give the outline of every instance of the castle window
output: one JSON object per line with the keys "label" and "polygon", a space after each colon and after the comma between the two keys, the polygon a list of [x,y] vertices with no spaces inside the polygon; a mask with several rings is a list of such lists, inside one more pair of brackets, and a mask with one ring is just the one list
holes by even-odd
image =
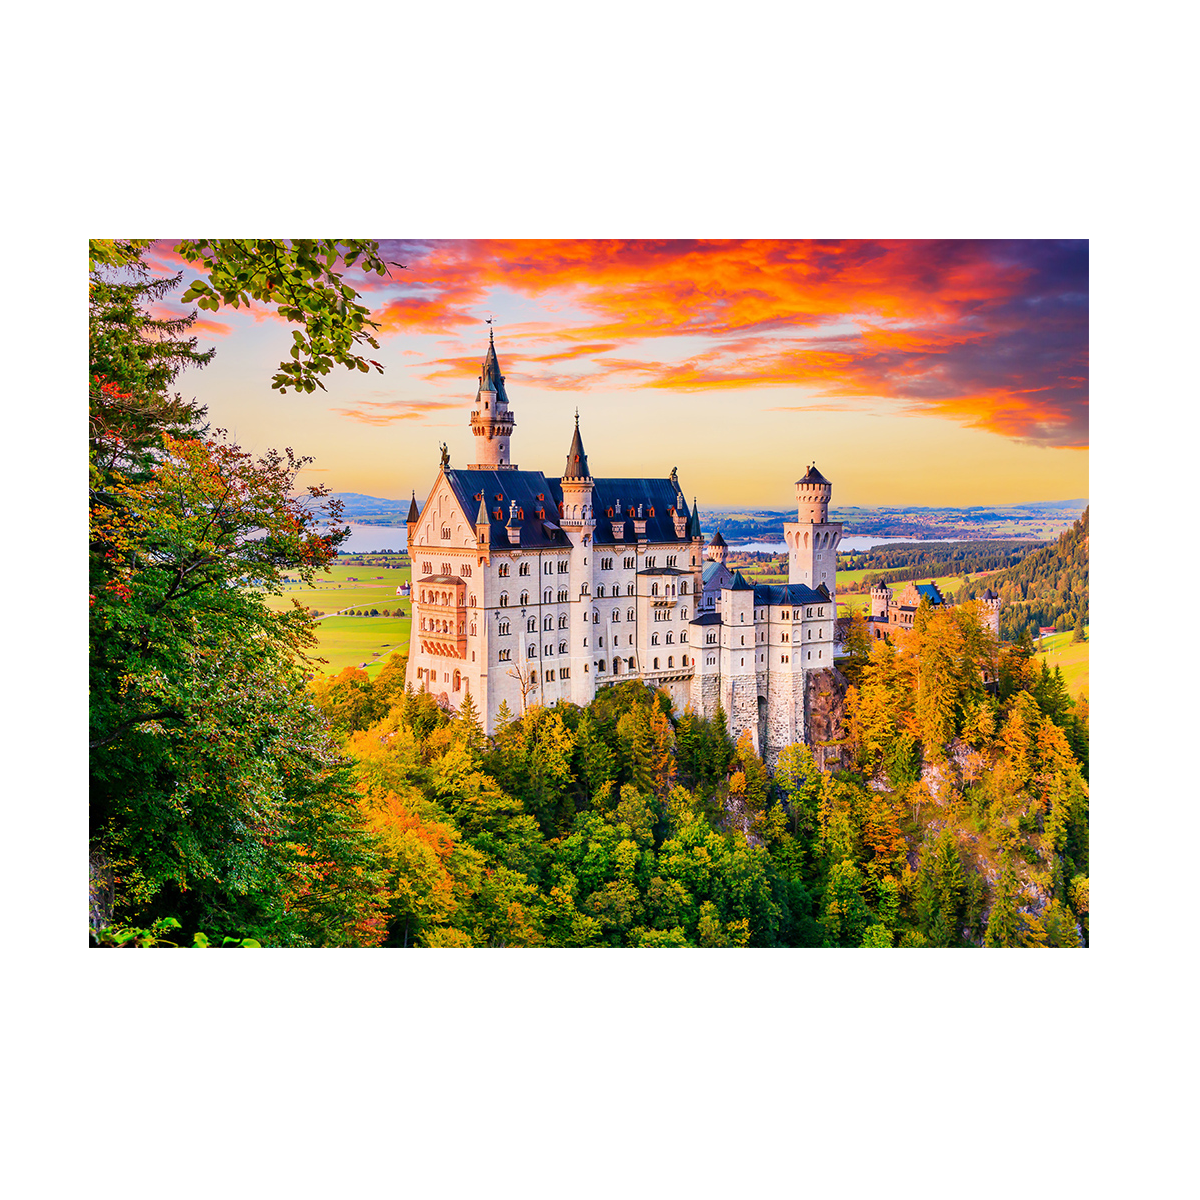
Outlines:
{"label": "castle window", "polygon": [[567,573],[569,569],[569,564],[567,560],[563,559],[558,561],[558,568],[557,566],[558,573]]}
{"label": "castle window", "polygon": [[657,633],[653,633],[650,640],[652,645],[659,645],[659,636]]}
{"label": "castle window", "polygon": [[606,661],[602,659],[603,660],[599,660],[598,667],[599,672],[606,672]]}
{"label": "castle window", "polygon": [[566,613],[559,616],[558,624],[559,628],[566,628],[568,623],[568,619]]}
{"label": "castle window", "polygon": [[612,570],[613,558],[602,558],[600,566],[602,570]]}
{"label": "castle window", "polygon": [[672,632],[668,631],[665,640],[667,644],[672,644],[674,640],[674,636]]}
{"label": "castle window", "polygon": [[649,556],[646,560],[645,564],[646,568],[653,568],[656,564],[656,556]]}
{"label": "castle window", "polygon": [[717,639],[715,633],[708,633],[706,636],[706,644],[715,644]]}
{"label": "castle window", "polygon": [[674,663],[673,656],[668,656],[668,668],[673,668]]}
{"label": "castle window", "polygon": [[623,560],[624,569],[633,569],[635,565],[635,557],[625,557]]}
{"label": "castle window", "polygon": [[555,679],[555,671],[551,670],[545,673],[545,678],[547,682],[553,682]]}
{"label": "castle window", "polygon": [[530,572],[530,566],[528,562],[522,562],[519,566],[519,574],[522,576],[528,576]]}
{"label": "castle window", "polygon": [[511,651],[508,649],[500,649],[498,656],[498,661],[511,661]]}
{"label": "castle window", "polygon": [[634,583],[630,582],[627,586],[627,595],[632,597],[635,593]]}
{"label": "castle window", "polygon": [[684,643],[688,642],[688,635],[686,630],[682,630],[680,634],[680,641]]}
{"label": "castle window", "polygon": [[554,656],[554,647],[552,643],[549,643],[543,646],[543,652],[544,656]]}
{"label": "castle window", "polygon": [[537,682],[537,671],[531,671],[529,677],[529,681],[531,685],[535,685]]}
{"label": "castle window", "polygon": [[553,589],[547,588],[543,594],[543,603],[551,603],[553,600]]}
{"label": "castle window", "polygon": [[589,664],[585,663],[584,665],[584,669],[585,673],[589,673]]}
{"label": "castle window", "polygon": [[[570,676],[570,668],[564,668],[559,670],[559,675],[560,679],[568,679]],[[586,670],[586,663],[585,665],[585,672]]]}
{"label": "castle window", "polygon": [[529,595],[528,591],[523,591],[520,596],[520,604],[523,606],[527,606],[529,602]]}
{"label": "castle window", "polygon": [[680,619],[686,621],[688,618],[688,612],[687,608],[682,608],[680,611]]}
{"label": "castle window", "polygon": [[498,634],[502,636],[509,635],[510,633],[510,622],[506,619],[499,621],[498,630]]}
{"label": "castle window", "polygon": [[473,608],[477,607],[477,603],[475,594],[470,594],[468,602],[468,606]]}
{"label": "castle window", "polygon": [[498,567],[498,571],[497,573],[499,577],[509,577],[509,564],[506,562],[501,562]]}
{"label": "castle window", "polygon": [[449,539],[451,536],[451,530],[450,526],[446,525],[441,527],[441,537],[444,539]]}
{"label": "castle window", "polygon": [[501,592],[499,599],[499,603],[500,607],[508,607],[508,596],[507,592]]}
{"label": "castle window", "polygon": [[825,608],[821,607],[818,610],[818,616],[823,616],[824,614],[824,609]]}
{"label": "castle window", "polygon": [[470,635],[473,637],[477,635],[477,626],[473,621],[470,626]]}
{"label": "castle window", "polygon": [[684,595],[688,594],[688,584],[686,580],[680,582],[679,587],[680,594]]}
{"label": "castle window", "polygon": [[631,621],[635,621],[635,612],[632,608],[627,611],[627,620]]}
{"label": "castle window", "polygon": [[597,588],[597,592],[596,594],[598,598],[604,598],[605,594],[605,585],[601,584]]}
{"label": "castle window", "polygon": [[654,583],[651,588],[651,594],[656,597],[659,593],[659,585],[656,583]]}
{"label": "castle window", "polygon": [[537,627],[536,618],[530,617],[527,622],[527,632],[536,632]]}
{"label": "castle window", "polygon": [[554,625],[553,617],[547,616],[543,622],[543,627],[545,630],[549,630],[553,629]]}
{"label": "castle window", "polygon": [[612,670],[614,674],[619,673],[620,671],[621,660],[618,658],[614,658],[612,666]]}
{"label": "castle window", "polygon": [[611,621],[615,622],[619,622],[621,618],[619,610],[613,609],[611,617]]}
{"label": "castle window", "polygon": [[424,561],[422,564],[422,573],[427,575],[432,573],[432,564],[428,561]]}
{"label": "castle window", "polygon": [[666,560],[666,565],[669,567],[674,567],[676,564],[676,556],[672,555],[669,555]]}
{"label": "castle window", "polygon": [[546,561],[543,565],[543,573],[548,575],[553,573],[554,565],[552,561]]}
{"label": "castle window", "polygon": [[653,669],[659,669],[659,660],[656,656],[653,660]]}
{"label": "castle window", "polygon": [[681,665],[686,668],[689,664],[687,655],[683,655],[682,658]]}
{"label": "castle window", "polygon": [[559,653],[564,654],[568,653],[568,645],[566,641],[559,642]]}
{"label": "castle window", "polygon": [[535,644],[530,644],[527,649],[527,659],[533,659],[537,657],[537,648]]}
{"label": "castle window", "polygon": [[633,671],[635,668],[635,661],[632,657],[627,660],[627,666],[630,671]]}

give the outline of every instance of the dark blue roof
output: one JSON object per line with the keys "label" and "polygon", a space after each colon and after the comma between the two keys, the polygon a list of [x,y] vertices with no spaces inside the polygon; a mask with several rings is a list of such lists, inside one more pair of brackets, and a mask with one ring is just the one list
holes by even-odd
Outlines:
{"label": "dark blue roof", "polygon": [[[593,500],[596,523],[594,541],[596,545],[615,545],[634,544],[639,540],[635,535],[631,524],[640,504],[646,523],[645,540],[656,543],[686,543],[689,539],[686,529],[682,538],[676,534],[672,510],[678,506],[680,495],[671,479],[633,478],[596,478],[593,487]],[[619,541],[613,538],[611,520],[626,520],[625,538]],[[680,511],[687,513],[686,503]],[[655,515],[648,515],[652,507]]]}
{"label": "dark blue roof", "polygon": [[701,614],[689,622],[690,624],[703,625],[720,624],[722,620],[721,616],[718,612],[712,611]]}
{"label": "dark blue roof", "polygon": [[923,597],[928,598],[932,605],[941,605],[945,603],[944,598],[935,584],[928,584],[916,585],[916,591]]}
{"label": "dark blue roof", "polygon": [[548,479],[540,472],[454,469],[446,468],[445,476],[466,514],[478,513],[481,492],[489,518],[489,544],[499,549],[510,544],[506,530],[513,501],[521,512],[516,523],[520,528],[520,547],[525,548],[567,547],[572,545],[570,538],[559,526],[558,506],[562,498],[561,481]]}
{"label": "dark blue roof", "polygon": [[727,585],[729,590],[733,591],[756,590],[756,587],[746,580],[740,571],[735,571],[731,583]]}
{"label": "dark blue roof", "polygon": [[798,606],[817,603],[822,604],[829,603],[831,597],[822,589],[815,590],[801,584],[775,585],[759,584],[754,586],[755,606],[778,606],[783,605]]}

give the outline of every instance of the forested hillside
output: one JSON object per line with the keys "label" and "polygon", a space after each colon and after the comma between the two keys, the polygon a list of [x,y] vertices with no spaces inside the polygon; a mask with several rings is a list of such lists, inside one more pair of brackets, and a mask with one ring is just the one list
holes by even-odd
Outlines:
{"label": "forested hillside", "polygon": [[1001,637],[1015,642],[1027,628],[1036,636],[1037,628],[1051,626],[1058,630],[1068,630],[1089,622],[1088,586],[1089,551],[1089,509],[1054,543],[1036,550],[1020,562],[988,578],[965,585],[958,595],[960,601],[977,597],[990,587],[1001,596]]}

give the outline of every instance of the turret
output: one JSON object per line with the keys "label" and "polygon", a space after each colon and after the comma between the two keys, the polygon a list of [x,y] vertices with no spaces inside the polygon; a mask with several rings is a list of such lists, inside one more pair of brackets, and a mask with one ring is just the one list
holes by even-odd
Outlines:
{"label": "turret", "polygon": [[727,544],[719,531],[714,534],[707,548],[706,555],[709,560],[723,564],[725,563],[727,555]]}
{"label": "turret", "polygon": [[414,488],[407,518],[407,546],[411,555],[416,527],[419,522],[420,513],[415,498],[415,490]]}
{"label": "turret", "polygon": [[469,467],[473,470],[515,470],[517,466],[511,461],[510,437],[516,420],[509,411],[504,377],[500,372],[492,334],[489,329],[489,347],[482,365],[475,407],[471,414],[470,426],[475,439],[477,461]]}
{"label": "turret", "polygon": [[799,523],[824,524],[828,518],[828,507],[831,497],[832,485],[812,464],[804,477],[796,482]]}
{"label": "turret", "polygon": [[999,595],[989,587],[982,595],[980,599],[981,610],[987,624],[997,638],[1000,638],[1000,614],[1001,600]]}
{"label": "turret", "polygon": [[485,493],[481,491],[480,496],[480,501],[475,524],[477,541],[481,548],[486,547],[490,540],[490,517],[488,512]]}
{"label": "turret", "polygon": [[587,457],[579,426],[579,413],[576,409],[574,432],[561,481],[563,494],[561,521],[563,528],[581,529],[594,527],[593,498],[593,481],[590,475]]}
{"label": "turret", "polygon": [[891,590],[884,582],[878,582],[872,586],[870,593],[871,611],[872,617],[886,620],[888,616],[888,607],[891,600]]}

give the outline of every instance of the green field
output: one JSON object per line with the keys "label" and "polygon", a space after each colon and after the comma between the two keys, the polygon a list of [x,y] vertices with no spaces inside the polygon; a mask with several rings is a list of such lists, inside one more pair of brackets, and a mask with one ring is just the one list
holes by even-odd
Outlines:
{"label": "green field", "polygon": [[[855,611],[870,612],[870,592],[841,592],[841,587],[850,580],[860,581],[865,572],[837,572],[838,591],[838,610],[840,616],[848,616]],[[962,585],[963,575],[935,577],[932,580],[947,599],[953,602],[953,597]],[[898,596],[907,586],[908,581],[889,584],[894,596]],[[927,577],[912,582],[919,584],[925,584],[931,582]],[[970,577],[974,580],[983,578],[983,574],[977,573]]]}
{"label": "green field", "polygon": [[[285,609],[294,601],[321,612],[314,627],[319,643],[318,654],[329,661],[318,668],[322,673],[336,674],[347,666],[365,665],[369,675],[376,674],[389,654],[397,650],[407,653],[411,624],[411,598],[396,596],[396,588],[411,578],[410,566],[392,565],[399,560],[393,558],[388,565],[379,565],[381,556],[367,555],[372,563],[340,561],[318,576],[311,587],[294,581],[285,583],[282,596],[267,596],[267,605],[277,610]],[[405,617],[351,616],[341,612],[347,609],[404,610]]]}
{"label": "green field", "polygon": [[[1080,694],[1089,691],[1089,642],[1071,644],[1073,631],[1065,631],[1044,638],[1045,653],[1035,655],[1034,663],[1039,669],[1044,659],[1052,670],[1056,666],[1060,667],[1070,694],[1077,698]],[[1088,629],[1085,625],[1085,634]]]}

